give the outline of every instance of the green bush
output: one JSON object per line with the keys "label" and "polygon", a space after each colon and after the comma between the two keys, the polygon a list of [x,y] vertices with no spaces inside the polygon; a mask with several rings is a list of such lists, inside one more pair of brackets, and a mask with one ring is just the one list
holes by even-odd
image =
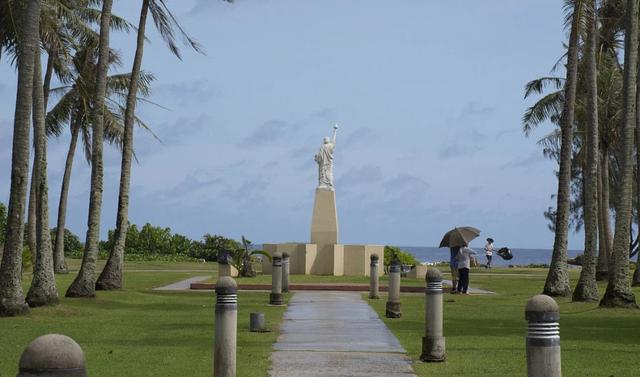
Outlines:
{"label": "green bush", "polygon": [[232,239],[227,238],[220,235],[212,235],[207,233],[203,237],[203,241],[193,241],[188,254],[190,257],[198,259],[203,259],[207,261],[217,261],[218,255],[222,252],[226,252],[230,254],[237,250],[242,249],[242,245],[238,242]]}
{"label": "green bush", "polygon": [[[66,229],[64,231],[64,252],[65,256],[69,256],[81,254],[83,253],[84,247],[78,236],[73,233],[70,230]],[[52,228],[50,234],[51,232],[51,236],[52,248],[56,249],[55,248],[57,228]]]}
{"label": "green bush", "polygon": [[413,255],[406,251],[404,251],[397,247],[391,246],[385,246],[384,251],[384,265],[386,266],[390,265],[393,260],[397,259],[401,264],[413,266],[420,264],[420,262]]}

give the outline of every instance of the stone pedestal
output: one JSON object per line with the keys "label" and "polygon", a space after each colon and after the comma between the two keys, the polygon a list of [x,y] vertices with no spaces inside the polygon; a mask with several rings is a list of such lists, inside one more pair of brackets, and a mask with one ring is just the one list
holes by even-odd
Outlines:
{"label": "stone pedestal", "polygon": [[317,244],[320,250],[323,245],[331,245],[338,244],[338,223],[336,202],[335,195],[335,191],[323,188],[316,189],[311,228],[311,244]]}

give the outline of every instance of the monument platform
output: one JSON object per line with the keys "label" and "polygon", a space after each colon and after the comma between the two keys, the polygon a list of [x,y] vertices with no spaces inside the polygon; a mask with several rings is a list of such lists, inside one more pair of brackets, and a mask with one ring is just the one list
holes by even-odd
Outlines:
{"label": "monument platform", "polygon": [[[384,254],[384,245],[348,245],[334,244],[325,245],[319,250],[317,244],[309,243],[284,243],[280,244],[263,244],[263,250],[271,255],[275,252],[286,253],[289,255],[290,274],[349,276],[370,276],[370,258],[373,253],[377,254],[382,258]],[[271,264],[268,259],[263,258],[262,265],[262,273],[271,274]],[[379,269],[379,274],[383,275],[383,269]]]}

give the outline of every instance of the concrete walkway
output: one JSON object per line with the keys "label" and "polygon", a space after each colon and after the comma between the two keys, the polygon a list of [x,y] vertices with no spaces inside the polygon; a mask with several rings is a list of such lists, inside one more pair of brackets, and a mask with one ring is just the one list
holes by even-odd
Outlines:
{"label": "concrete walkway", "polygon": [[164,286],[160,287],[154,288],[154,290],[163,291],[177,291],[190,290],[191,283],[196,283],[210,279],[212,275],[208,275],[204,276],[197,276],[184,280]]}
{"label": "concrete walkway", "polygon": [[396,338],[379,318],[377,314],[361,297],[360,293],[345,292],[315,291],[313,292],[296,292],[290,301],[281,326],[281,334],[274,346],[275,351],[271,355],[272,367],[270,377],[350,377],[383,377],[415,377],[410,360]]}

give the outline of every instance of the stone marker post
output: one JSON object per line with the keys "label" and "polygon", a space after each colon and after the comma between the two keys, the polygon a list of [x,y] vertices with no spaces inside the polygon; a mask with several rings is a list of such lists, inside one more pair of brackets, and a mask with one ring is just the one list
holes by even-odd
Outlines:
{"label": "stone marker post", "polygon": [[527,302],[525,312],[525,317],[528,322],[528,332],[526,338],[527,372],[527,377],[561,377],[561,361],[559,327],[559,307],[553,298],[545,295],[536,295]]}
{"label": "stone marker post", "polygon": [[218,278],[216,285],[215,326],[214,355],[214,377],[236,377],[236,356],[237,334],[237,284],[233,278],[226,276]]}
{"label": "stone marker post", "polygon": [[386,304],[386,314],[385,312],[387,318],[400,318],[402,314],[401,312],[400,295],[400,280],[401,266],[397,261],[393,261],[390,267],[389,281],[388,292],[388,300]]}
{"label": "stone marker post", "polygon": [[272,305],[283,305],[282,284],[282,254],[279,252],[274,252],[272,256],[272,292],[270,295],[270,299],[269,303]]}
{"label": "stone marker post", "polygon": [[266,331],[265,322],[265,316],[263,312],[252,312],[254,313],[250,313],[250,332],[264,332]]}
{"label": "stone marker post", "polygon": [[290,269],[289,254],[285,252],[284,252],[282,256],[283,257],[282,262],[282,292],[289,292],[289,275]]}
{"label": "stone marker post", "polygon": [[426,287],[425,292],[426,296],[425,303],[425,335],[422,340],[422,349],[421,360],[425,362],[440,362],[445,361],[446,357],[445,344],[445,338],[443,335],[443,288],[441,272],[437,268],[429,267],[426,274]]}
{"label": "stone marker post", "polygon": [[379,289],[378,266],[378,262],[379,258],[377,254],[372,254],[370,257],[371,262],[370,263],[370,286],[369,299],[379,299]]}
{"label": "stone marker post", "polygon": [[217,258],[218,266],[218,277],[231,276],[231,267],[229,264],[229,258],[230,258],[227,252],[220,252]]}
{"label": "stone marker post", "polygon": [[37,338],[28,345],[21,355],[17,377],[34,377],[38,376],[45,377],[55,376],[64,377],[86,377],[87,373],[85,367],[85,356],[80,346],[72,339],[64,335],[56,334],[47,334]]}

